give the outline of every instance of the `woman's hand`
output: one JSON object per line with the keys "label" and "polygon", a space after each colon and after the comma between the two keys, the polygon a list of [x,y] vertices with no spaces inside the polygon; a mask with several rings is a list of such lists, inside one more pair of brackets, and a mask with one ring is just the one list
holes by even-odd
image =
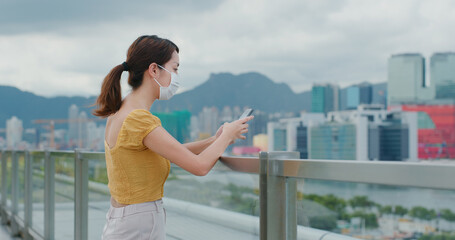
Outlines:
{"label": "woman's hand", "polygon": [[217,138],[222,134],[223,130],[223,125],[221,125],[219,129],[217,131],[215,135],[215,138]]}
{"label": "woman's hand", "polygon": [[222,135],[222,134],[226,135],[231,139],[231,143],[230,144],[234,143],[236,139],[246,139],[246,138],[243,134],[248,132],[248,127],[250,126],[246,123],[254,118],[254,116],[250,116],[245,118],[241,119],[228,123],[224,123],[218,130],[215,136],[218,137]]}
{"label": "woman's hand", "polygon": [[[215,135],[215,139],[216,139],[221,136],[221,135],[223,131],[223,126],[225,125],[221,125],[219,129],[217,131]],[[232,141],[228,144],[231,145],[235,143],[235,141]]]}

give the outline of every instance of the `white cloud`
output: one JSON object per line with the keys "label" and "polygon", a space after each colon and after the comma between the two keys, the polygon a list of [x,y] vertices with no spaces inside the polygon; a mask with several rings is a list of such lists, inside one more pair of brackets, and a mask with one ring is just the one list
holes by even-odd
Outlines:
{"label": "white cloud", "polygon": [[[265,74],[275,81],[287,83],[297,92],[310,88],[313,82],[334,82],[343,85],[366,81],[377,82],[386,80],[386,60],[391,54],[403,52],[421,52],[428,58],[435,51],[452,51],[455,32],[451,30],[455,22],[455,4],[451,1],[358,1],[283,1],[278,4],[274,1],[246,1],[235,0],[212,3],[209,7],[201,3],[194,5],[183,1],[181,5],[146,5],[135,14],[120,11],[121,5],[110,7],[108,13],[119,12],[119,18],[97,16],[95,12],[89,12],[86,21],[76,13],[68,14],[63,25],[56,23],[54,28],[48,23],[62,16],[55,16],[36,22],[43,30],[34,30],[22,25],[21,32],[0,34],[0,84],[11,85],[46,96],[63,95],[98,95],[101,81],[111,68],[125,60],[127,48],[140,34],[155,34],[173,40],[180,48],[182,82],[186,89],[190,89],[206,80],[212,72],[231,72],[236,74],[248,71],[255,71]],[[19,25],[26,20],[16,21]]]}

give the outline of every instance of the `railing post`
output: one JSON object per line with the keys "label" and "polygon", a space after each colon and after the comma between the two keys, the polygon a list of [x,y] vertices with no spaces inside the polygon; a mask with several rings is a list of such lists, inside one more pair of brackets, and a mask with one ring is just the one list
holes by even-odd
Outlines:
{"label": "railing post", "polygon": [[[296,240],[297,238],[297,179],[288,177],[287,176],[285,186],[286,184],[286,217],[287,215],[286,222],[287,220],[286,229],[286,239]],[[298,159],[299,157],[300,153],[297,157]]]}
{"label": "railing post", "polygon": [[299,159],[299,152],[268,152],[267,197],[267,238],[270,239],[296,240],[297,236],[297,226],[296,203],[296,180],[281,176],[280,175],[283,171],[283,165],[280,161],[280,159]]}
{"label": "railing post", "polygon": [[259,182],[260,192],[260,240],[267,240],[267,180],[268,158],[268,153],[266,152],[260,152],[259,158],[260,162]]}
{"label": "railing post", "polygon": [[11,207],[12,205],[11,214],[11,220],[10,218],[11,226],[11,231],[13,236],[17,235],[19,230],[18,225],[15,218],[17,217],[18,211],[18,200],[19,196],[18,189],[18,155],[16,151],[13,151],[12,154],[11,159],[12,163],[11,174],[12,177],[11,182],[12,190]]}
{"label": "railing post", "polygon": [[45,179],[44,214],[44,239],[49,240],[54,240],[55,231],[55,197],[54,199],[55,193],[55,163],[51,157],[50,151],[46,150],[45,153]]}
{"label": "railing post", "polygon": [[1,172],[1,176],[2,180],[1,185],[2,185],[1,192],[1,224],[4,225],[7,223],[7,216],[6,212],[7,204],[7,156],[6,158],[7,151],[3,150],[2,149],[1,163],[2,167]]}
{"label": "railing post", "polygon": [[24,158],[25,164],[25,178],[24,205],[24,239],[27,240],[31,239],[31,234],[30,236],[29,230],[32,226],[32,198],[33,192],[32,177],[32,161],[29,150],[28,152],[27,150],[25,153],[25,160]]}
{"label": "railing post", "polygon": [[75,207],[75,218],[74,235],[76,240],[83,240],[88,239],[88,160],[82,158],[80,151],[76,149],[75,152]]}

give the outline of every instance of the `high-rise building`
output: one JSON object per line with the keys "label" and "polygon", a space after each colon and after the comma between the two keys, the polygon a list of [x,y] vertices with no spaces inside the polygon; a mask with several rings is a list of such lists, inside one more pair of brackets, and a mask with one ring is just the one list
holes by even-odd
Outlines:
{"label": "high-rise building", "polygon": [[372,86],[370,83],[365,82],[360,84],[359,83],[359,88],[360,92],[359,97],[360,104],[371,104],[372,102],[373,97]]}
{"label": "high-rise building", "polygon": [[105,125],[96,126],[98,125],[94,121],[90,121],[86,123],[87,129],[87,141],[86,148],[96,151],[103,151],[104,147]]}
{"label": "high-rise building", "polygon": [[340,100],[340,94],[338,85],[326,84],[317,84],[312,87],[312,113],[327,113],[331,111],[335,111],[339,110]]}
{"label": "high-rise building", "polygon": [[79,115],[78,130],[78,144],[79,148],[87,148],[88,146],[88,137],[87,118],[88,120],[87,114],[85,111],[81,111]]}
{"label": "high-rise building", "polygon": [[73,144],[78,144],[79,136],[79,124],[77,120],[78,120],[79,116],[79,110],[77,106],[73,104],[73,105],[70,106],[68,113],[69,117],[67,118],[70,120],[68,126],[69,124],[68,137],[68,141]]}
{"label": "high-rise building", "polygon": [[37,130],[36,128],[27,128],[29,129],[25,129],[23,136],[23,140],[29,144],[31,148],[37,148],[38,146],[39,141],[38,137]]}
{"label": "high-rise building", "polygon": [[18,119],[15,115],[12,118],[6,121],[6,131],[7,147],[10,148],[16,148],[18,145],[22,140],[23,131],[23,127],[22,120]]}
{"label": "high-rise building", "polygon": [[404,105],[400,105],[392,106],[393,109],[401,110],[407,112],[415,112],[418,117],[418,144],[418,155],[419,159],[455,159],[455,101],[451,100],[445,100],[441,102],[443,100],[438,100],[425,103]]}
{"label": "high-rise building", "polygon": [[357,107],[361,104],[371,104],[372,102],[372,85],[368,83],[364,83],[356,85],[355,85],[348,87],[346,91],[347,91],[346,95],[347,99],[346,108],[349,109],[357,109]]}
{"label": "high-rise building", "polygon": [[243,112],[239,106],[235,106],[234,108],[233,106],[233,119],[236,119],[240,117]]}
{"label": "high-rise building", "polygon": [[285,118],[281,119],[277,122],[268,122],[267,127],[268,143],[268,147],[269,151],[298,151],[302,146],[297,145],[302,142],[297,142],[299,134],[303,134],[299,131],[298,127],[302,122],[304,126],[311,126],[325,121],[324,114],[322,113],[302,113],[299,118]]}
{"label": "high-rise building", "polygon": [[310,141],[309,158],[314,159],[359,160],[363,161],[374,160],[399,161],[406,160],[413,161],[417,161],[417,115],[414,113],[406,113],[399,111],[389,111],[383,110],[381,106],[375,107],[376,106],[361,105],[358,109],[353,111],[334,112],[328,113],[327,122],[314,126],[310,128]]}
{"label": "high-rise building", "polygon": [[349,109],[356,109],[357,107],[360,103],[360,91],[358,86],[354,85],[355,86],[351,86],[346,89],[346,100],[347,98],[346,104],[346,108]]}
{"label": "high-rise building", "polygon": [[[202,134],[205,136],[209,136],[214,135],[220,126],[221,126],[219,122],[218,109],[215,107],[204,107],[200,113],[199,114],[199,126],[200,134]],[[234,112],[236,112],[236,110],[234,107]]]}
{"label": "high-rise building", "polygon": [[391,103],[396,103],[411,102],[421,100],[429,100],[434,99],[434,88],[426,82],[425,63],[425,58],[420,54],[407,53],[409,54],[399,54],[393,55],[389,58],[388,63],[388,106]]}
{"label": "high-rise building", "polygon": [[196,116],[192,115],[190,121],[190,133],[191,141],[196,141],[199,137],[199,120],[198,116]]}
{"label": "high-rise building", "polygon": [[280,128],[274,128],[272,132],[273,132],[273,149],[276,151],[286,151],[287,145],[287,133],[286,129]]}
{"label": "high-rise building", "polygon": [[249,130],[247,134],[245,135],[247,138],[244,143],[248,146],[252,146],[253,144],[253,137],[256,135],[262,134],[266,134],[267,132],[267,124],[269,120],[268,114],[259,110],[255,110],[253,113],[255,119],[249,122],[248,121],[249,126]]}
{"label": "high-rise building", "polygon": [[315,113],[324,113],[325,107],[325,87],[320,85],[314,85],[312,88],[312,112]]}
{"label": "high-rise building", "polygon": [[326,118],[323,114],[304,114],[299,118],[281,119],[277,122],[269,122],[268,127],[269,151],[300,151],[301,158],[318,159],[349,160],[367,161],[372,160],[382,160],[393,161],[402,160],[417,161],[417,114],[396,110],[390,111],[384,110],[383,105],[360,105],[356,110],[344,111],[333,111],[328,113]]}
{"label": "high-rise building", "polygon": [[226,122],[230,122],[234,119],[233,112],[231,108],[232,107],[226,106],[225,106],[222,111],[220,116],[220,120],[222,123]]}
{"label": "high-rise building", "polygon": [[356,129],[355,124],[351,123],[326,123],[316,126],[315,126],[310,129],[311,133],[310,142],[311,140],[310,157],[312,159],[326,159],[355,160],[357,151],[356,140]]}
{"label": "high-rise building", "polygon": [[161,120],[163,128],[164,128],[177,140],[182,143],[190,142],[190,138],[191,113],[185,110],[183,111],[176,111],[169,113],[152,113],[155,115]]}
{"label": "high-rise building", "polygon": [[299,152],[300,152],[300,159],[308,159],[308,127],[303,125],[303,122],[300,122],[300,124],[297,128],[296,150]]}
{"label": "high-rise building", "polygon": [[446,98],[455,99],[455,52],[448,52],[446,53],[437,53],[433,54],[430,60],[431,86],[434,86],[435,90],[436,99],[448,99]]}
{"label": "high-rise building", "polygon": [[[377,160],[400,161],[404,159],[411,159],[410,154],[410,141],[416,142],[415,139],[410,139],[410,129],[418,129],[415,127],[410,127],[409,124],[403,124],[399,116],[395,117],[390,117],[380,124],[370,124],[368,131],[368,158],[371,160]],[[417,154],[416,156],[417,151],[412,151],[414,155],[412,159],[416,160]],[[403,116],[408,117],[409,113]],[[407,123],[408,118],[404,121]]]}

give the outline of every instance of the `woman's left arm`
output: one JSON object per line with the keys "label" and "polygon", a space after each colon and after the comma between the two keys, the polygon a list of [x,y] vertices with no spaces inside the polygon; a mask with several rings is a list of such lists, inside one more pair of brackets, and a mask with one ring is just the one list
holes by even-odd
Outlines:
{"label": "woman's left arm", "polygon": [[[223,130],[223,124],[217,131],[215,135],[209,138],[202,140],[188,143],[184,144],[183,145],[189,150],[193,153],[197,155],[203,151],[215,141],[221,134]],[[232,144],[233,142],[229,143]]]}
{"label": "woman's left arm", "polygon": [[216,136],[212,136],[212,137],[202,140],[188,143],[183,144],[185,147],[193,153],[197,155],[203,151],[216,140]]}

